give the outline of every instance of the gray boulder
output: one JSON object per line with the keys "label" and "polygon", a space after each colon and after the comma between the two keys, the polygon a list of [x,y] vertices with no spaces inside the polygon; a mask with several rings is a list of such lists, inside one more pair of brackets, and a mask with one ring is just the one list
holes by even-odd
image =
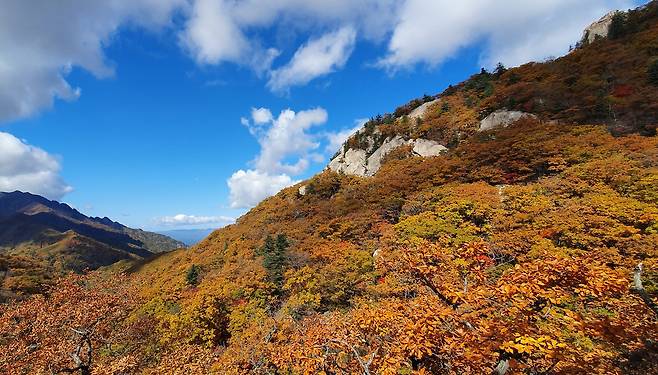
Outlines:
{"label": "gray boulder", "polygon": [[524,112],[518,111],[499,110],[492,113],[482,120],[479,127],[478,131],[486,131],[498,128],[504,128],[525,117],[529,117],[536,118],[536,116],[532,114]]}

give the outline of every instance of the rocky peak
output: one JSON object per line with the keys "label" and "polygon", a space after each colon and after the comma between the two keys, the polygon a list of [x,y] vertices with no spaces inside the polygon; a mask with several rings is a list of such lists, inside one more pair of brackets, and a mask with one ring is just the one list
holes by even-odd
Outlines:
{"label": "rocky peak", "polygon": [[[394,150],[400,147],[408,145],[412,146],[412,152],[415,156],[426,157],[437,156],[446,151],[446,147],[433,140],[421,139],[415,139],[407,140],[400,136],[386,138],[382,144],[369,154],[367,150],[356,148],[348,148],[344,145],[338,155],[332,159],[328,166],[330,170],[340,173],[365,177],[373,176],[380,168],[385,157]],[[371,138],[369,141],[375,142]]]}
{"label": "rocky peak", "polygon": [[590,43],[594,42],[597,38],[606,38],[608,35],[609,28],[614,16],[618,11],[611,11],[598,20],[589,25],[583,32],[583,36],[582,40],[585,42]]}

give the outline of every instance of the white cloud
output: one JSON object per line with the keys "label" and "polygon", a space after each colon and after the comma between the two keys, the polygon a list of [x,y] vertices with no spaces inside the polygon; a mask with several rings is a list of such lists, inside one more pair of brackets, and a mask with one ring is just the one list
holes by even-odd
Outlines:
{"label": "white cloud", "polygon": [[0,132],[0,191],[11,191],[18,190],[40,195],[57,200],[73,189],[63,181],[59,174],[61,168],[59,160],[42,149],[29,145],[8,133]]}
{"label": "white cloud", "polygon": [[626,8],[633,4],[628,0],[583,0],[579,1],[563,0],[530,1],[520,0],[476,0],[456,2],[445,0],[406,0],[401,9],[399,19],[395,25],[388,46],[389,54],[379,61],[380,66],[394,70],[420,63],[435,66],[454,56],[462,48],[483,42],[482,64],[490,66],[499,61],[511,66],[564,54],[570,45],[578,40],[584,27],[611,9]]}
{"label": "white cloud", "polygon": [[[203,7],[205,11],[192,16],[185,34],[195,47],[195,58],[201,63],[215,63],[229,61],[260,67],[260,72],[269,71],[268,87],[275,91],[283,91],[292,86],[306,84],[315,78],[328,74],[343,67],[358,37],[376,43],[386,41],[388,52],[379,61],[378,66],[393,70],[411,67],[417,64],[435,66],[454,56],[463,48],[477,45],[482,48],[481,62],[489,66],[501,61],[509,65],[516,65],[532,60],[539,60],[552,55],[562,55],[570,45],[578,40],[584,27],[610,10],[633,7],[634,2],[630,0],[549,0],[534,2],[519,0],[466,0],[458,2],[443,0],[337,0],[329,2],[322,0],[247,0],[238,2],[227,0],[196,0],[195,8]],[[260,47],[259,32],[283,30],[288,34],[297,35],[313,30],[326,31],[324,35],[300,45],[291,60],[278,67],[270,68],[279,51],[289,46],[266,49]],[[252,61],[264,61],[259,66]]]}
{"label": "white cloud", "polygon": [[334,0],[329,2],[325,0],[245,0],[241,1],[221,0],[195,0],[188,20],[181,36],[183,41],[191,50],[196,60],[201,63],[215,63],[229,61],[246,63],[254,59],[253,54],[269,55],[259,50],[258,38],[254,34],[274,27],[297,33],[312,30],[335,28],[350,24],[357,25],[360,33],[370,40],[380,40],[387,32],[387,27],[394,19],[395,11],[402,0]]}
{"label": "white cloud", "polygon": [[320,136],[310,132],[311,128],[326,123],[328,115],[324,109],[318,108],[297,112],[288,109],[281,111],[276,119],[268,108],[252,108],[251,119],[242,118],[241,123],[249,128],[250,133],[256,137],[260,145],[260,151],[253,162],[253,169],[239,170],[230,177],[227,182],[230,192],[230,205],[234,208],[241,208],[252,207],[263,199],[276,193],[283,188],[296,183],[291,176],[296,176],[306,171],[312,162],[322,162],[325,158],[317,151],[320,146]]}
{"label": "white cloud", "polygon": [[250,48],[249,42],[236,23],[229,12],[231,7],[223,0],[195,0],[193,9],[187,22],[185,31],[181,36],[183,43],[191,52],[197,62],[207,64],[215,64],[226,61],[239,62],[244,59]]}
{"label": "white cloud", "polygon": [[[378,66],[391,70],[422,65],[435,66],[456,55],[462,48],[474,46],[481,49],[481,63],[490,67],[498,61],[511,65],[561,55],[580,37],[582,28],[611,9],[632,7],[635,2],[630,0],[552,0],[536,1],[514,0],[466,0],[458,2],[443,0],[277,0],[124,0],[102,1],[76,0],[2,0],[0,7],[0,122],[27,117],[52,106],[55,99],[76,100],[82,91],[67,82],[67,75],[74,68],[81,68],[100,78],[111,76],[114,71],[112,63],[107,61],[103,51],[123,26],[128,25],[156,31],[166,27],[176,28],[180,44],[199,65],[213,65],[227,62],[249,67],[260,77],[268,77],[267,87],[283,93],[290,87],[302,85],[343,68],[359,38],[375,44],[384,42],[387,50],[378,62]],[[282,51],[296,51],[290,60],[275,64]],[[175,15],[179,15],[182,22],[171,22]],[[321,36],[307,40],[309,32]],[[301,46],[295,43],[299,38],[307,41]]]}
{"label": "white cloud", "polygon": [[257,125],[267,124],[273,120],[273,116],[270,110],[266,108],[252,108],[252,113],[251,115],[254,122]]}
{"label": "white cloud", "polygon": [[387,27],[394,19],[398,7],[402,0],[334,0],[330,1],[322,0],[246,0],[234,3],[233,13],[235,21],[244,27],[268,27],[276,23],[287,29],[308,30],[315,30],[349,24],[357,25],[360,33],[370,40],[378,40],[384,37],[387,32]]}
{"label": "white cloud", "polygon": [[[291,86],[306,84],[313,79],[330,73],[343,67],[353,48],[357,34],[367,40],[378,42],[386,36],[395,20],[398,8],[402,0],[334,0],[329,2],[324,0],[245,0],[241,1],[223,0],[194,0],[192,10],[180,35],[181,42],[199,64],[217,64],[229,62],[251,67],[259,76],[269,72],[268,86],[274,91],[283,91]],[[290,48],[285,42],[298,35],[318,31],[332,30],[319,38],[308,40],[305,45],[299,47],[291,60],[278,68],[272,68],[273,61],[281,54],[281,50]],[[282,46],[264,47],[260,35],[263,31],[278,35],[287,35]]]}
{"label": "white cloud", "polygon": [[[276,46],[262,46],[260,32],[276,32],[281,29],[296,35],[311,30],[339,29],[348,24],[355,24],[366,39],[382,38],[386,31],[384,27],[392,18],[392,9],[397,0],[369,0],[358,2],[339,0],[328,2],[317,0],[284,0],[280,1],[258,0],[235,1],[229,0],[125,0],[103,1],[73,0],[61,1],[39,0],[5,0],[0,3],[0,102],[0,122],[31,116],[52,106],[55,99],[76,100],[82,91],[67,82],[67,75],[75,67],[85,69],[99,78],[113,76],[113,65],[107,61],[103,51],[123,25],[142,27],[154,31],[174,25],[172,21],[174,14],[180,14],[183,20],[181,29],[177,30],[181,46],[201,65],[229,62],[250,67],[260,76],[270,71],[274,59],[281,53]],[[327,72],[342,65],[339,58]],[[310,58],[310,51],[303,54],[305,61]],[[297,61],[288,67],[301,67]],[[329,50],[316,50],[324,54]],[[344,49],[350,46],[338,46]]]}
{"label": "white cloud", "polygon": [[[311,127],[324,124],[328,117],[327,112],[322,107],[309,110],[301,111],[297,113],[289,109],[282,111],[276,119],[271,119],[269,127],[257,136],[261,149],[254,162],[255,169],[262,172],[266,172],[271,174],[284,173],[295,175],[302,173],[309,165],[308,157],[321,145],[309,131]],[[286,162],[290,158],[294,158],[293,162]]]}
{"label": "white cloud", "polygon": [[114,33],[121,25],[130,24],[154,30],[170,23],[171,14],[174,10],[185,6],[187,0],[152,0],[106,1],[73,0],[63,1],[39,0],[28,1],[20,0],[3,0],[0,4],[0,86],[0,122],[26,117],[52,106],[54,99],[75,100],[80,94],[80,89],[71,86],[66,80],[67,73],[74,67],[80,67],[101,78],[111,76],[114,69],[106,60],[102,50]]}
{"label": "white cloud", "polygon": [[173,216],[168,216],[160,218],[157,220],[159,224],[169,226],[182,226],[201,225],[218,224],[220,225],[232,223],[236,220],[234,218],[226,216],[199,216],[182,214],[178,214]]}
{"label": "white cloud", "polygon": [[273,175],[267,173],[254,170],[238,170],[227,181],[230,191],[229,199],[231,208],[249,208],[256,205],[265,198],[275,194],[285,187],[295,184],[291,177],[285,174]]}
{"label": "white cloud", "polygon": [[282,189],[300,182],[290,176],[298,176],[306,171],[312,163],[322,163],[327,159],[318,149],[325,142],[324,152],[334,153],[346,139],[360,129],[367,120],[363,119],[355,120],[354,127],[334,132],[312,132],[312,127],[325,124],[329,116],[324,109],[318,108],[297,112],[288,109],[281,111],[276,119],[268,108],[252,108],[251,120],[243,117],[241,121],[258,140],[261,150],[253,162],[254,169],[238,170],[227,180],[230,193],[229,198],[231,208],[251,208],[264,199],[277,193]]}
{"label": "white cloud", "polygon": [[554,57],[561,56],[568,52],[569,46],[575,44],[581,37],[585,27],[611,10],[618,9],[627,9],[634,6],[631,0],[582,0],[575,2],[567,0],[552,0],[545,4],[541,2],[533,9],[526,10],[514,3],[509,7],[513,12],[514,22],[510,24],[499,22],[489,25],[488,46],[482,55],[482,64],[491,67],[500,61],[510,66],[516,66],[531,61],[540,61],[548,57]]}
{"label": "white cloud", "polygon": [[356,37],[356,31],[351,27],[345,27],[324,35],[319,38],[310,40],[298,49],[290,61],[284,66],[272,71],[267,85],[272,90],[276,92],[284,91],[293,86],[305,85],[315,78],[326,75],[342,68],[346,63],[354,48]]}

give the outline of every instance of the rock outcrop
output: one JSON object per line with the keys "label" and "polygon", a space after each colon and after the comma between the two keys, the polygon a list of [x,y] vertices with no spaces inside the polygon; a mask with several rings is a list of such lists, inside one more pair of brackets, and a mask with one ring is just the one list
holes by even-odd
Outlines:
{"label": "rock outcrop", "polygon": [[383,160],[385,156],[395,149],[402,146],[406,145],[408,142],[404,140],[401,136],[397,136],[393,138],[387,138],[380,147],[375,150],[370,157],[368,157],[366,165],[366,175],[371,176],[375,174],[380,168]]}
{"label": "rock outcrop", "polygon": [[346,174],[353,175],[363,176],[367,175],[367,171],[366,167],[367,163],[367,158],[366,151],[361,149],[348,149],[347,152],[343,151],[337,156],[331,160],[328,167],[333,171]]}
{"label": "rock outcrop", "polygon": [[427,157],[436,156],[446,151],[447,151],[447,147],[444,146],[435,141],[424,139],[416,139],[412,150],[414,154],[423,157]]}
{"label": "rock outcrop", "polygon": [[435,99],[435,100],[427,102],[414,109],[409,115],[408,117],[412,119],[419,118],[424,118],[426,112],[429,107],[439,102],[439,99]]}
{"label": "rock outcrop", "polygon": [[499,110],[492,113],[482,120],[479,127],[478,131],[485,131],[494,129],[499,128],[503,128],[508,126],[524,117],[529,117],[536,118],[536,116],[532,114],[524,112],[518,111]]}
{"label": "rock outcrop", "polygon": [[617,11],[611,11],[600,19],[594,22],[587,27],[583,32],[583,36],[582,40],[588,43],[592,43],[598,38],[606,38],[608,35],[609,27],[612,22],[612,20]]}
{"label": "rock outcrop", "polygon": [[[349,148],[346,152],[344,145],[339,154],[329,163],[328,168],[333,171],[340,173],[365,177],[372,176],[381,168],[382,162],[387,154],[400,147],[408,145],[412,146],[412,151],[414,155],[424,157],[430,157],[439,155],[447,150],[447,148],[435,141],[424,139],[406,140],[400,136],[396,136],[392,138],[386,138],[382,144],[368,156],[367,150]],[[372,145],[369,139],[368,143]]]}

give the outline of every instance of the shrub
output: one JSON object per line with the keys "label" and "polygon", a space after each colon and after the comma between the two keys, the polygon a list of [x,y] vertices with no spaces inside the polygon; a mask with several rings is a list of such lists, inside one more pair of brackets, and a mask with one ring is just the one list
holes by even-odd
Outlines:
{"label": "shrub", "polygon": [[441,111],[445,113],[446,112],[450,111],[450,104],[446,101],[442,102]]}
{"label": "shrub", "polygon": [[200,268],[200,267],[194,264],[190,266],[186,275],[186,280],[188,285],[194,286],[198,285],[199,280]]}

